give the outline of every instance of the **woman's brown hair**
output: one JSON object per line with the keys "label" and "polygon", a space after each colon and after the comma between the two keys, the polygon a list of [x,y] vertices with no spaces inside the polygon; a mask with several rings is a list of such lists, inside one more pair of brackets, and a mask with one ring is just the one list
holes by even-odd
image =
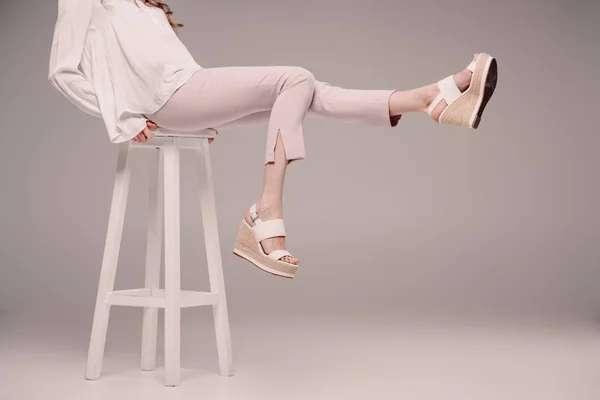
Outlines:
{"label": "woman's brown hair", "polygon": [[[170,8],[167,4],[161,1],[153,0],[141,0],[145,5],[160,8],[164,12],[167,18],[170,25],[173,29],[176,29],[183,26],[183,24],[173,22],[172,17],[171,17],[173,13]],[[137,0],[133,0],[137,6]],[[104,0],[101,1],[104,3]]]}

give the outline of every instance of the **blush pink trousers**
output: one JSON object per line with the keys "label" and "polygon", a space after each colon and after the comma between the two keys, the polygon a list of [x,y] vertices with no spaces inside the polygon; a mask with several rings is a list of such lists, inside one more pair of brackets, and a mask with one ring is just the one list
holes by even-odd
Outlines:
{"label": "blush pink trousers", "polygon": [[209,128],[220,129],[255,123],[268,122],[267,141],[265,163],[274,162],[274,149],[279,131],[288,161],[305,159],[305,150],[302,123],[307,112],[341,121],[391,127],[397,125],[401,115],[389,117],[389,100],[394,90],[366,90],[346,89],[315,80],[312,73],[302,67],[278,66],[253,67],[233,67],[207,68],[195,72],[189,80],[177,90],[160,110],[146,117],[160,127],[181,131],[201,130]]}

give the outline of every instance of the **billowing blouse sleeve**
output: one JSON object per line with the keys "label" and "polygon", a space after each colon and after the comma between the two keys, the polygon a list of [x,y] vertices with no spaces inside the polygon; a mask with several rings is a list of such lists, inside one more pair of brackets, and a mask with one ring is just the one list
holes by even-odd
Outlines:
{"label": "billowing blouse sleeve", "polygon": [[101,113],[95,93],[90,83],[79,69],[88,29],[90,24],[92,8],[91,0],[58,0],[58,15],[53,38],[49,67],[49,74],[48,78],[52,85],[81,110],[96,117],[101,117]]}

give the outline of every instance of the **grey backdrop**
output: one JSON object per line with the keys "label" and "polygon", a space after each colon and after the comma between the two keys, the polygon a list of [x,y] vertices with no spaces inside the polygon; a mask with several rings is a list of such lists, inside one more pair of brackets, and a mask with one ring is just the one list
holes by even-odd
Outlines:
{"label": "grey backdrop", "polygon": [[[212,146],[221,243],[232,324],[262,315],[369,316],[371,312],[396,318],[415,313],[502,316],[592,316],[600,303],[600,203],[598,119],[600,4],[592,0],[517,1],[463,0],[459,1],[317,0],[192,1],[170,0],[175,19],[186,24],[180,36],[202,67],[237,65],[300,65],[312,71],[317,78],[347,87],[408,89],[433,82],[465,67],[475,52],[484,51],[498,57],[500,83],[478,131],[441,127],[421,115],[406,115],[395,130],[343,124],[322,119],[306,119],[307,159],[290,167],[285,190],[285,218],[289,234],[289,249],[302,260],[296,280],[280,279],[264,273],[230,254],[240,218],[260,191],[266,127],[256,126],[223,132]],[[56,1],[0,1],[0,156],[1,208],[0,324],[6,327],[11,315],[81,324],[84,342],[90,326],[108,217],[117,148],[109,143],[101,120],[82,114],[50,87],[46,79],[50,44],[56,13]],[[145,156],[136,156],[117,287],[139,287],[142,283],[147,182],[142,178]],[[200,220],[190,155],[183,158],[183,277],[186,288],[208,287]]]}

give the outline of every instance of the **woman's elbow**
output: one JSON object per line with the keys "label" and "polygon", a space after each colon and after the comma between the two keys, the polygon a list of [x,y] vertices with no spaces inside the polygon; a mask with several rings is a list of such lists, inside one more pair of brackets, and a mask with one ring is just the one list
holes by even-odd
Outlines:
{"label": "woman's elbow", "polygon": [[56,87],[55,88],[59,89],[62,78],[61,74],[57,71],[50,71],[48,75],[48,80],[52,86]]}
{"label": "woman's elbow", "polygon": [[67,85],[67,74],[65,74],[64,70],[55,70],[50,72],[48,76],[48,80],[52,86],[60,92],[65,92],[65,89]]}

